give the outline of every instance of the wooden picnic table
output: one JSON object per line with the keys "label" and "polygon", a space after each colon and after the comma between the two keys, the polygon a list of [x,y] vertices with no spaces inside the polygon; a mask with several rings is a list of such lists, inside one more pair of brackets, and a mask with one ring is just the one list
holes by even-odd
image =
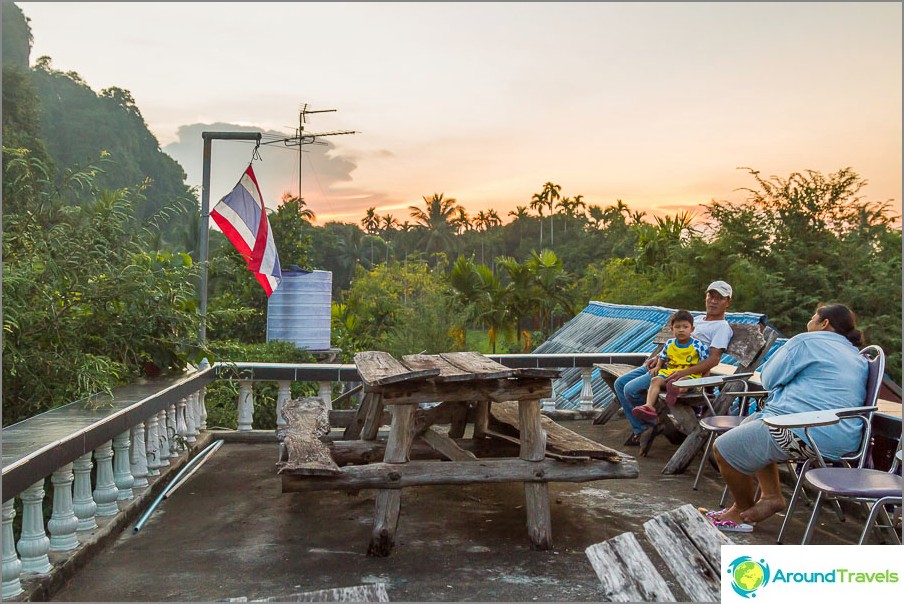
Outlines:
{"label": "wooden picnic table", "polygon": [[[368,556],[388,556],[393,546],[400,513],[401,488],[412,486],[506,482],[524,482],[528,534],[533,548],[546,550],[552,547],[548,481],[580,482],[610,478],[637,478],[636,459],[572,432],[541,415],[539,399],[552,396],[552,378],[559,376],[558,370],[532,368],[510,369],[476,352],[402,356],[401,361],[384,352],[371,351],[354,355],[365,395],[354,422],[345,431],[344,440],[332,443],[327,451],[332,460],[324,463],[322,453],[310,454],[312,440],[291,426],[308,425],[300,431],[323,437],[323,411],[315,410],[296,415],[297,405],[287,403],[284,415],[290,426],[286,442],[289,460],[281,466],[284,492],[335,489],[349,490],[377,489],[375,515]],[[373,451],[384,445],[376,438],[386,407],[390,412],[390,427],[381,462],[372,462]],[[356,462],[341,468],[331,462],[341,459],[343,463]],[[467,424],[472,424],[470,438],[464,438]],[[436,404],[423,409],[425,403]]]}

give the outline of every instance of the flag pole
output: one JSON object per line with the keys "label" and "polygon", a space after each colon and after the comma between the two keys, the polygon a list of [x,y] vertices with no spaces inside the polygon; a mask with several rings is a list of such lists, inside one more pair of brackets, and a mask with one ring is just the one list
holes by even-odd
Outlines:
{"label": "flag pole", "polygon": [[210,192],[210,168],[213,140],[246,140],[260,142],[262,136],[260,132],[202,132],[203,148],[201,209],[199,233],[199,251],[200,273],[199,304],[200,323],[199,338],[201,345],[206,344],[207,283],[208,277],[209,218]]}

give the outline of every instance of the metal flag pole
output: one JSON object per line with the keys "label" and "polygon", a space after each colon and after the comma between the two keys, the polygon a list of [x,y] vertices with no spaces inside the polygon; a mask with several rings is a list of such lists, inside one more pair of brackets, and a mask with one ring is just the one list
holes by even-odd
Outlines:
{"label": "metal flag pole", "polygon": [[199,313],[201,318],[199,334],[200,343],[203,345],[206,341],[207,284],[208,272],[209,220],[210,190],[210,169],[212,145],[212,140],[243,140],[256,141],[259,145],[262,137],[261,132],[202,132],[203,144],[201,218],[199,232],[200,291],[199,296]]}

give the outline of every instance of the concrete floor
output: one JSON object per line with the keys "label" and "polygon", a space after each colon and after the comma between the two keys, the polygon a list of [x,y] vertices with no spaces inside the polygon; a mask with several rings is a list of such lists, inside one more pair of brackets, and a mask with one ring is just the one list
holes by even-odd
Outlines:
{"label": "concrete floor", "polygon": [[[365,555],[371,532],[375,493],[364,491],[356,496],[332,492],[282,494],[275,468],[278,444],[226,444],[182,487],[158,508],[139,534],[128,529],[90,561],[51,598],[58,601],[211,601],[245,596],[250,599],[284,596],[297,592],[383,582],[392,601],[601,601],[602,589],[583,551],[586,547],[629,530],[643,536],[642,524],[651,517],[686,503],[715,508],[723,485],[712,468],[706,468],[699,492],[691,489],[696,465],[683,476],[664,476],[659,472],[676,447],[660,437],[647,458],[640,458],[640,478],[550,485],[554,551],[531,551],[527,537],[523,490],[520,484],[475,485],[466,487],[423,487],[403,490],[401,515],[395,548],[389,558],[370,558]],[[566,423],[568,428],[630,454],[637,452],[621,446],[629,430],[624,418],[617,418],[600,427],[583,420]],[[815,534],[812,543],[855,544],[859,529],[856,522],[839,523],[830,511],[823,512],[824,525]],[[775,517],[759,525],[753,533],[730,535],[738,543],[773,544],[782,519]],[[798,543],[810,510],[805,508],[796,513],[789,541]]]}

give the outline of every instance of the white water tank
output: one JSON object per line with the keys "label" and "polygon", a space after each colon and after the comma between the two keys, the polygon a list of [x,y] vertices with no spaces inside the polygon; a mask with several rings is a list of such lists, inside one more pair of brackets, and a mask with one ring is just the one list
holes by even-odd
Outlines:
{"label": "white water tank", "polygon": [[280,285],[268,298],[267,325],[267,341],[277,340],[292,342],[297,348],[315,351],[330,350],[331,318],[331,295],[332,273],[328,271],[316,270],[308,272],[302,271],[283,270]]}

